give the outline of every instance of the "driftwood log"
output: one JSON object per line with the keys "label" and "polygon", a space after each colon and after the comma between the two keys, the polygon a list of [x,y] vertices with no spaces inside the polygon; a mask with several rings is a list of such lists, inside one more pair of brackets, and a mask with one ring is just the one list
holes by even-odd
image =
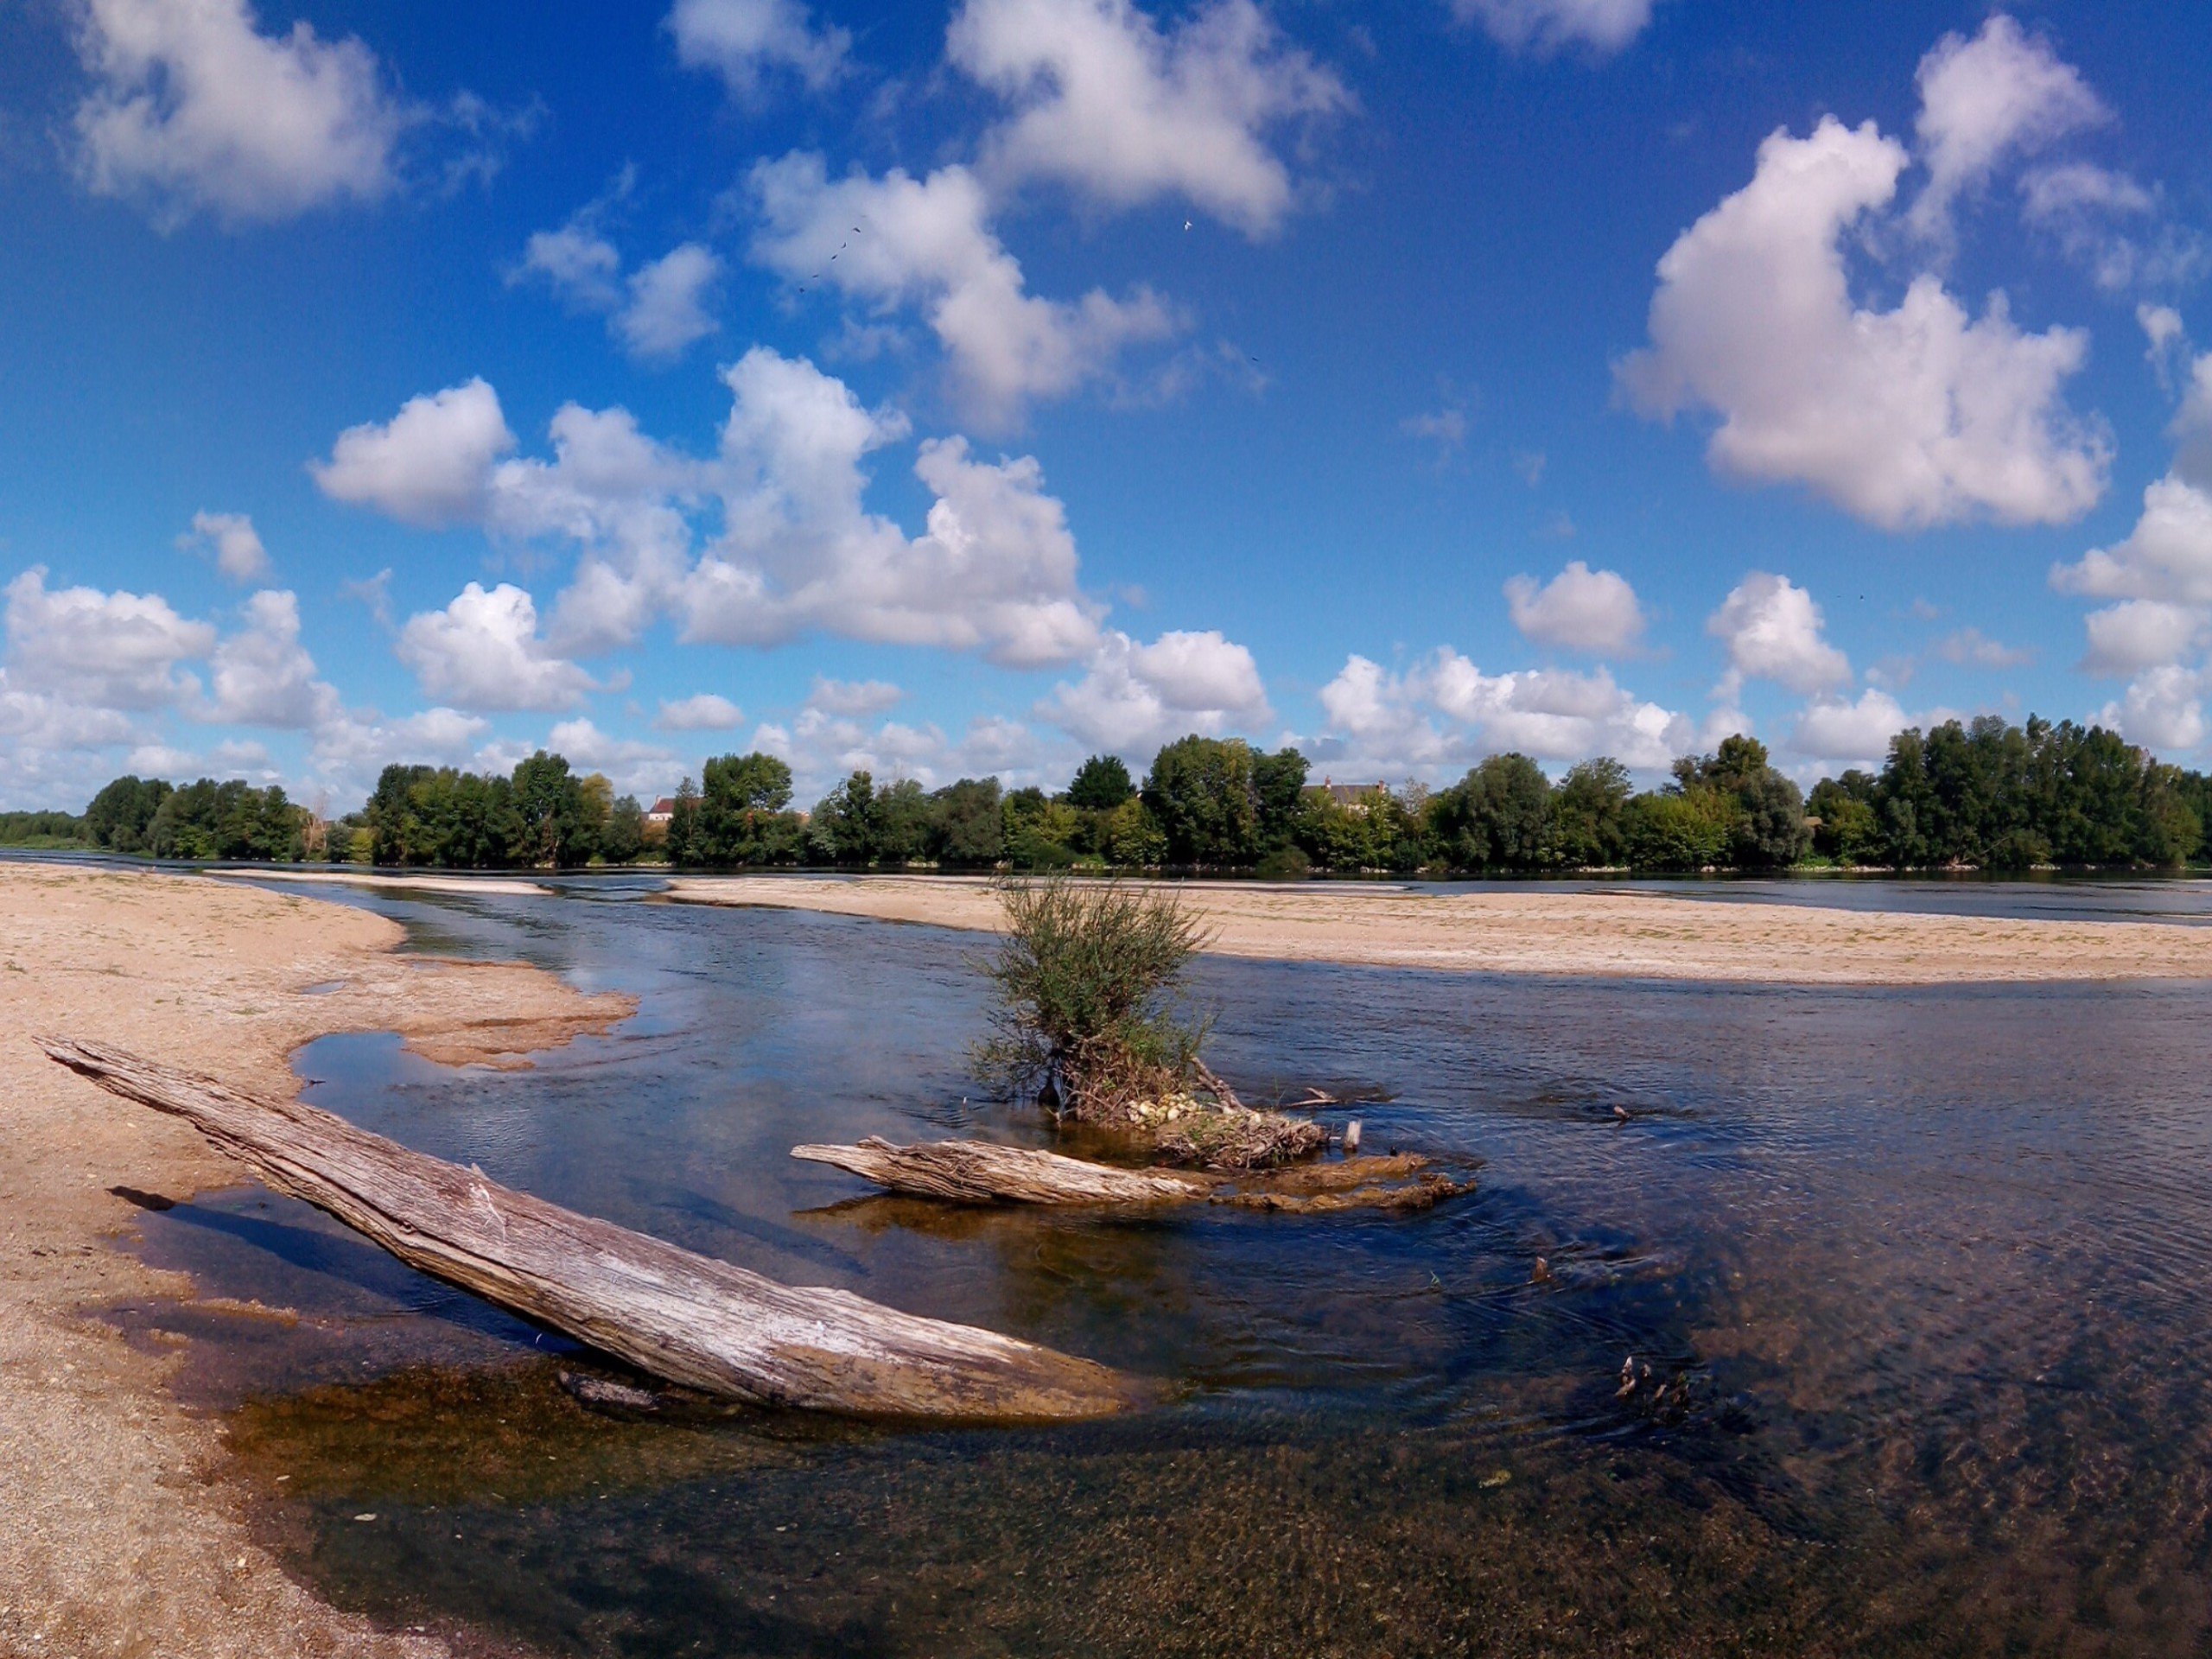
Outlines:
{"label": "driftwood log", "polygon": [[1207,1198],[1214,1183],[1201,1175],[1124,1170],[1040,1150],[971,1141],[950,1141],[900,1146],[874,1135],[854,1145],[800,1145],[791,1151],[792,1158],[834,1166],[893,1192],[956,1203],[981,1204],[1004,1202],[1045,1205],[1137,1205],[1187,1202]]}
{"label": "driftwood log", "polygon": [[559,1331],[655,1376],[724,1398],[857,1415],[1006,1421],[1098,1417],[1141,1402],[1142,1383],[1096,1363],[981,1329],[909,1315],[836,1288],[791,1287],[495,1184],[481,1174],[417,1153],[306,1103],[238,1092],[218,1081],[92,1042],[45,1040],[48,1056],[121,1096],[182,1118],[272,1187],[325,1210],[413,1267]]}
{"label": "driftwood log", "polygon": [[950,1141],[900,1146],[874,1135],[855,1145],[799,1145],[792,1157],[836,1166],[895,1193],[958,1204],[1139,1208],[1198,1201],[1294,1213],[1363,1209],[1419,1210],[1471,1190],[1476,1183],[1432,1168],[1432,1160],[1418,1154],[1395,1154],[1227,1174],[1167,1170],[1125,1170],[1045,1151],[971,1141]]}

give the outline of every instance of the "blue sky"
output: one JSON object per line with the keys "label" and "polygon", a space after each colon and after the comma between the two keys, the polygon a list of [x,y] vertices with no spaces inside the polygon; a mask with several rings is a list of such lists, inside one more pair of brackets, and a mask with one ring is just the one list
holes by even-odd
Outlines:
{"label": "blue sky", "polygon": [[1895,726],[1982,711],[2104,719],[2170,757],[2202,764],[2212,610],[2212,358],[2196,355],[2212,239],[2212,162],[2200,139],[2212,48],[2177,8],[1739,5],[1699,0],[1409,0],[1399,6],[965,0],[947,8],[690,0],[664,10],[41,0],[0,15],[0,804],[73,806],[120,770],[270,779],[342,811],[391,759],[503,766],[543,742],[649,796],[733,748],[785,753],[810,796],[854,765],[937,784],[971,772],[1055,785],[1094,749],[1132,759],[1191,729],[1298,742],[1326,775],[1442,780],[1504,747],[1560,766],[1608,752],[1647,773],[1741,727],[1804,779],[1875,758]]}

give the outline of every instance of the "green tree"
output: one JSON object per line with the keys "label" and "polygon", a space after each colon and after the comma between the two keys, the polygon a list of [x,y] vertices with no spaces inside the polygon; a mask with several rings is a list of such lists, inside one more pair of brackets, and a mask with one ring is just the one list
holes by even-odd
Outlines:
{"label": "green tree", "polygon": [[787,764],[774,755],[757,752],[715,758],[706,762],[695,827],[687,838],[686,862],[722,866],[748,866],[794,862],[801,856],[805,839],[796,816],[787,810],[791,795],[791,772]]}
{"label": "green tree", "polygon": [[1631,866],[1638,869],[1669,872],[1696,872],[1724,862],[1733,836],[1736,812],[1732,800],[1718,790],[1699,787],[1681,791],[1650,791],[1635,797],[1624,809],[1623,823],[1625,853]]}
{"label": "green tree", "polygon": [[1258,808],[1254,788],[1252,750],[1242,741],[1210,739],[1193,734],[1160,749],[1141,789],[1141,800],[1164,832],[1170,863],[1194,867],[1238,868],[1253,862],[1258,852]]}
{"label": "green tree", "polygon": [[1803,798],[1796,785],[1771,766],[1764,744],[1739,733],[1725,739],[1713,756],[1681,758],[1674,766],[1677,787],[1684,795],[1707,790],[1733,805],[1726,861],[1744,869],[1787,868],[1802,858],[1811,844]]}
{"label": "green tree", "polygon": [[1256,849],[1262,855],[1288,848],[1294,841],[1309,771],[1309,762],[1297,749],[1287,747],[1272,754],[1255,753],[1250,762],[1255,817]]}
{"label": "green tree", "polygon": [[1085,760],[1077,770],[1066,792],[1069,804],[1079,809],[1110,812],[1137,793],[1127,766],[1119,756],[1096,753]]}
{"label": "green tree", "polygon": [[1848,867],[1876,861],[1880,853],[1879,823],[1872,802],[1874,779],[1864,771],[1851,768],[1839,778],[1821,779],[1808,799],[1808,813],[1818,823],[1813,833],[1815,850]]}
{"label": "green tree", "polygon": [[173,790],[172,785],[162,779],[142,779],[133,774],[116,779],[99,791],[86,807],[84,817],[86,832],[95,845],[118,852],[130,853],[147,850],[147,836],[155,815]]}
{"label": "green tree", "polygon": [[932,854],[943,864],[956,867],[985,867],[996,864],[1004,855],[1005,842],[1001,785],[995,778],[981,779],[963,779],[937,791]]}
{"label": "green tree", "polygon": [[1106,855],[1114,865],[1126,868],[1154,868],[1166,862],[1168,843],[1164,831],[1141,799],[1134,797],[1125,801],[1109,816],[1104,839]]}
{"label": "green tree", "polygon": [[698,822],[702,797],[697,782],[688,776],[683,779],[671,802],[671,810],[664,844],[671,866],[680,868],[700,862]]}
{"label": "green tree", "polygon": [[1610,867],[1626,861],[1625,810],[1634,792],[1627,768],[1615,759],[1599,758],[1583,761],[1570,769],[1553,792],[1553,814],[1558,851],[1562,862],[1572,867]]}
{"label": "green tree", "polygon": [[580,779],[574,775],[565,758],[541,749],[517,765],[512,777],[512,801],[519,828],[513,851],[517,861],[527,868],[572,868],[586,864],[595,851],[597,824]]}
{"label": "green tree", "polygon": [[885,866],[897,866],[918,861],[928,855],[935,826],[936,810],[918,782],[903,779],[878,791],[874,804],[874,837],[873,849],[874,861]]}
{"label": "green tree", "polygon": [[1558,855],[1553,823],[1552,785],[1535,762],[1524,754],[1509,753],[1489,757],[1452,788],[1439,794],[1430,804],[1430,828],[1446,863],[1460,868],[1535,871],[1555,862]]}
{"label": "green tree", "polygon": [[637,863],[645,847],[645,812],[636,796],[626,794],[613,800],[601,835],[601,855],[608,864],[626,865]]}
{"label": "green tree", "polygon": [[876,856],[875,791],[870,772],[858,769],[817,804],[810,824],[810,838],[817,853],[826,861],[838,865],[865,866]]}

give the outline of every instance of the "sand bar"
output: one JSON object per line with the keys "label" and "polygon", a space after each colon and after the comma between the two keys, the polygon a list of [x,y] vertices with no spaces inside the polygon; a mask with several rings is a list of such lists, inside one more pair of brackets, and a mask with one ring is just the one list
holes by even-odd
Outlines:
{"label": "sand bar", "polygon": [[550,889],[524,877],[423,873],[419,874],[377,872],[339,867],[327,869],[304,868],[294,866],[271,866],[264,868],[233,868],[208,871],[209,875],[258,882],[272,881],[314,885],[340,885],[385,889],[423,891],[452,894],[498,895],[541,898],[551,896]]}
{"label": "sand bar", "polygon": [[[1725,902],[1650,893],[1560,890],[1424,892],[1393,886],[1190,883],[1179,888],[1217,930],[1216,952],[1245,957],[1461,971],[1699,981],[1853,985],[2212,977],[2212,927],[2157,922],[2037,921],[1851,910],[1777,903]],[[923,876],[844,879],[769,876],[677,879],[670,895],[684,902],[790,908],[972,930],[995,929],[999,908],[988,880]]]}
{"label": "sand bar", "polygon": [[0,1535],[0,1653],[207,1656],[443,1655],[443,1643],[380,1631],[314,1599],[250,1540],[238,1497],[219,1483],[223,1453],[216,1427],[179,1408],[162,1386],[175,1360],[140,1352],[86,1311],[124,1298],[194,1294],[188,1278],[153,1272],[111,1244],[139,1213],[108,1188],[123,1185],[180,1199],[203,1187],[235,1185],[240,1175],[177,1121],[129,1107],[46,1059],[30,1039],[45,1032],[94,1036],[266,1090],[296,1088],[286,1058],[299,1044],[336,1031],[400,1030],[416,1050],[443,1063],[521,1066],[528,1053],[609,1026],[632,1010],[627,998],[586,995],[532,967],[451,963],[393,953],[403,931],[391,921],[344,905],[189,876],[70,866],[0,865],[0,1488],[8,1497]]}

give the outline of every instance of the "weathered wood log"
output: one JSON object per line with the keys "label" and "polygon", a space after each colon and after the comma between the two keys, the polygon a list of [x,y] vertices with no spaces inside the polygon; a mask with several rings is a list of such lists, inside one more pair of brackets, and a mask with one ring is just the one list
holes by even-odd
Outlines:
{"label": "weathered wood log", "polygon": [[664,1380],[728,1399],[857,1415],[998,1421],[1100,1417],[1141,1402],[1144,1384],[1096,1363],[983,1330],[903,1313],[837,1288],[790,1286],[502,1186],[481,1175],[416,1152],[302,1103],[245,1094],[213,1079],[91,1042],[45,1040],[48,1056],[121,1096],[182,1118],[272,1187],[325,1210],[415,1268],[551,1327]]}
{"label": "weathered wood log", "polygon": [[801,1145],[791,1151],[795,1159],[831,1165],[894,1192],[957,1203],[978,1204],[1005,1202],[1045,1205],[1141,1205],[1204,1200],[1214,1184],[1202,1175],[1123,1170],[1039,1150],[967,1141],[900,1146],[872,1135],[856,1145]]}
{"label": "weathered wood log", "polygon": [[1128,1171],[1039,1150],[963,1141],[896,1145],[879,1136],[855,1145],[806,1145],[792,1148],[794,1158],[832,1165],[899,1194],[966,1205],[1013,1204],[1052,1206],[1148,1207],[1176,1203],[1203,1202],[1278,1211],[1312,1213],[1357,1209],[1422,1210],[1472,1190],[1475,1181],[1442,1173],[1421,1154],[1395,1154],[1226,1174],[1173,1170]]}

